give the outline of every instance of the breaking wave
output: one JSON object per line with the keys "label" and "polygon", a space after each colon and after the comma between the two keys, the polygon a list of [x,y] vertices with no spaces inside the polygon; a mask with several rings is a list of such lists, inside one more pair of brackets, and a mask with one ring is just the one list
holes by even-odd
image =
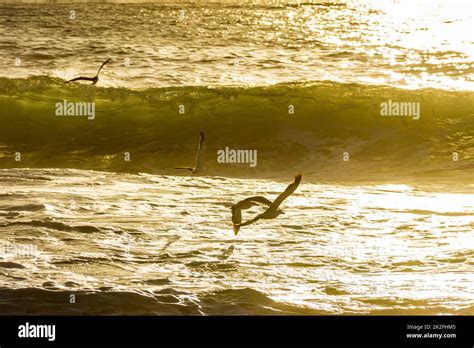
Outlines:
{"label": "breaking wave", "polygon": [[[329,82],[293,83],[254,87],[173,87],[132,90],[124,88],[104,88],[79,84],[64,85],[64,80],[42,76],[23,79],[0,78],[0,151],[3,155],[0,160],[0,167],[62,167],[116,171],[164,173],[173,172],[173,167],[193,164],[199,129],[205,130],[207,136],[206,169],[216,175],[232,175],[273,176],[297,170],[333,177],[347,175],[351,177],[371,175],[441,175],[450,171],[472,171],[474,164],[474,92],[450,91],[430,89],[406,90],[380,86]],[[226,148],[258,150],[258,166],[252,169],[248,164],[222,164],[217,162],[217,150]],[[95,102],[95,118],[55,116],[55,104],[66,100],[72,102]],[[419,103],[421,111],[420,120],[411,117],[384,117],[380,115],[381,103],[389,101]],[[21,152],[22,162],[13,162],[15,152]],[[452,161],[453,152],[459,153],[459,162]],[[130,161],[124,161],[124,152],[130,153]],[[349,156],[349,162],[342,161],[345,151]]]}

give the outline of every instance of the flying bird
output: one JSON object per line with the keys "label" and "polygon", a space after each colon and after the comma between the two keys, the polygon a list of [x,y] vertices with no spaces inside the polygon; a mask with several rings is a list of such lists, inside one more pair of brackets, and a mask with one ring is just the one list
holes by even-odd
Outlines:
{"label": "flying bird", "polygon": [[[240,227],[249,225],[261,219],[273,219],[284,213],[279,207],[283,201],[293,193],[299,185],[302,178],[302,173],[295,176],[294,182],[287,186],[287,188],[272,202],[266,198],[261,196],[256,196],[247,198],[235,204],[231,207],[232,213],[232,221],[235,235],[238,234]],[[248,209],[256,205],[268,206],[266,210],[252,219],[242,223],[242,219],[241,210]]]}
{"label": "flying bird", "polygon": [[109,58],[102,64],[97,73],[96,76],[91,78],[87,77],[77,77],[66,82],[80,81],[82,80],[85,81],[91,81],[92,83],[92,85],[94,85],[98,82],[99,78],[99,74],[101,70],[111,59]]}
{"label": "flying bird", "polygon": [[183,169],[188,170],[195,174],[202,172],[205,170],[204,163],[205,139],[204,132],[200,130],[200,134],[197,151],[195,167],[176,167],[173,169]]}
{"label": "flying bird", "polygon": [[273,203],[266,198],[262,196],[254,196],[245,199],[235,204],[231,207],[232,215],[232,221],[234,230],[234,234],[237,235],[240,228],[240,225],[242,221],[242,216],[241,211],[252,207],[258,205],[266,206],[268,207]]}

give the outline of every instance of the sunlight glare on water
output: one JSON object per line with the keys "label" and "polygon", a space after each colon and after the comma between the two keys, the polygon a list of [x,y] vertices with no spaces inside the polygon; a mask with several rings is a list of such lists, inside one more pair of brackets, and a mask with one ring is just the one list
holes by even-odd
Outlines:
{"label": "sunlight glare on water", "polygon": [[[101,86],[139,88],[164,86],[227,85],[264,85],[284,82],[325,80],[389,85],[411,89],[428,87],[445,89],[474,90],[474,43],[473,14],[474,4],[470,1],[378,0],[364,1],[354,0],[328,2],[304,3],[261,1],[247,3],[231,2],[216,3],[210,2],[168,4],[99,4],[100,12],[89,4],[76,4],[79,20],[74,27],[74,36],[70,31],[70,20],[62,20],[64,4],[48,4],[31,10],[29,4],[13,8],[15,17],[7,10],[0,12],[0,17],[6,24],[3,31],[5,54],[0,57],[0,63],[5,66],[0,75],[12,77],[47,75],[67,79],[85,72],[95,73],[99,57],[110,56],[114,62],[103,71]],[[23,66],[17,67],[13,63],[18,56],[24,61]],[[57,43],[52,46],[49,39]],[[25,31],[24,22],[28,23]]]}
{"label": "sunlight glare on water", "polygon": [[[474,300],[472,266],[474,239],[474,197],[472,193],[442,193],[405,185],[371,185],[361,186],[317,185],[306,182],[284,203],[285,214],[274,220],[265,220],[242,228],[237,237],[233,235],[230,219],[230,206],[251,191],[271,198],[281,190],[283,184],[264,180],[232,179],[205,177],[198,178],[104,173],[73,170],[9,170],[10,183],[5,192],[11,201],[1,201],[0,210],[21,212],[12,224],[2,216],[4,242],[34,243],[40,252],[37,258],[21,258],[10,260],[35,269],[33,273],[20,268],[15,279],[2,274],[2,282],[11,288],[43,285],[47,279],[55,289],[65,289],[69,281],[84,291],[97,291],[104,287],[142,293],[172,289],[185,299],[192,294],[197,302],[226,289],[250,289],[255,297],[256,313],[267,307],[292,312],[319,313],[437,313],[470,311]],[[223,300],[216,298],[206,311],[217,314]],[[34,177],[51,178],[36,186]],[[253,208],[244,214],[244,219],[259,212]],[[38,209],[46,200],[49,209]],[[72,203],[78,210],[67,209]],[[27,196],[31,204],[23,205]]]}

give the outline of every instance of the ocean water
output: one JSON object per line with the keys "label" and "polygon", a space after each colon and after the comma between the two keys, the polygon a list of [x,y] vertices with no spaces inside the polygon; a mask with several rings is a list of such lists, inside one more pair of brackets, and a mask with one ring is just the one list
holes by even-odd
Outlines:
{"label": "ocean water", "polygon": [[[472,266],[474,262],[474,55],[472,2],[457,1],[386,1],[282,2],[258,1],[249,2],[121,3],[22,3],[8,0],[0,4],[0,248],[0,314],[474,314]],[[262,195],[273,200],[299,171],[304,175],[301,186],[282,205],[286,215],[242,228],[237,238],[233,234],[229,207],[247,196]],[[217,152],[226,148],[257,150],[257,165],[218,163]],[[57,104],[65,101],[94,103],[95,113],[92,118],[56,116]],[[205,173],[191,176],[173,168],[193,164],[200,129],[206,133]],[[420,117],[381,117],[381,104],[393,101],[419,104]],[[106,58],[112,58],[102,71],[97,85],[63,82],[77,76],[93,76]],[[258,208],[245,212],[244,219],[258,213]]]}
{"label": "ocean water", "polygon": [[[413,187],[406,185],[328,185],[303,182],[294,194],[284,205],[285,215],[244,227],[234,236],[230,219],[230,206],[238,199],[259,193],[271,199],[285,188],[286,183],[255,179],[235,179],[220,177],[182,177],[56,169],[0,170],[0,179],[4,185],[0,199],[1,245],[9,258],[0,262],[0,301],[2,313],[103,314],[462,314],[472,314],[474,310],[473,268],[474,260],[474,193],[447,193],[444,186]],[[24,245],[20,255],[14,255],[15,245]],[[254,215],[257,210],[244,211],[244,218]],[[70,304],[70,294],[76,295],[76,303]]]}
{"label": "ocean water", "polygon": [[[391,87],[330,82],[294,83],[249,87],[222,86],[210,87],[174,87],[139,90],[100,87],[80,84],[64,84],[61,79],[46,77],[31,77],[24,79],[0,78],[0,135],[3,140],[0,149],[0,168],[18,167],[69,168],[179,175],[183,173],[172,168],[194,164],[199,131],[204,129],[206,136],[206,175],[289,180],[298,170],[313,180],[359,180],[366,181],[433,180],[454,181],[462,186],[472,183],[474,168],[474,91],[412,90]],[[382,117],[380,105],[390,100],[419,103],[421,111],[419,120],[408,117]],[[95,117],[56,116],[56,104],[64,101],[95,102]],[[218,151],[227,148],[257,151],[257,164],[254,168],[247,164],[218,163]],[[16,154],[21,154],[21,161],[16,161]],[[295,113],[288,113],[291,105]],[[131,161],[124,161],[127,153]]]}
{"label": "ocean water", "polygon": [[[127,3],[88,4],[79,2],[30,4],[7,3],[0,6],[0,64],[2,68],[0,76],[23,77],[42,75],[69,79],[82,74],[94,75],[101,63],[110,57],[112,61],[103,72],[101,86],[140,88],[171,86],[258,85],[300,81],[324,80],[418,88],[474,89],[474,21],[473,17],[474,5],[471,1],[409,0],[367,0],[363,1],[306,2],[288,1],[228,1],[164,2],[139,4]],[[20,66],[14,63],[20,58]]]}

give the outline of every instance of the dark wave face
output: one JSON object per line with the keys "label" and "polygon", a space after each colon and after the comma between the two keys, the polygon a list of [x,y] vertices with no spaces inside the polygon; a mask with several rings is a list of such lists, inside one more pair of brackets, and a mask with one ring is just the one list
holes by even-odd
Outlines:
{"label": "dark wave face", "polygon": [[[2,147],[1,167],[68,167],[132,172],[175,173],[174,167],[193,164],[200,130],[204,130],[206,135],[205,165],[209,172],[218,175],[286,176],[299,169],[325,179],[381,177],[388,178],[407,176],[439,178],[457,173],[472,174],[474,153],[474,93],[433,90],[403,90],[386,87],[326,82],[273,85],[266,87],[182,87],[136,90],[65,84],[61,80],[44,77],[24,79],[0,79],[0,128]],[[218,152],[227,148],[257,150],[258,161],[254,167],[244,164],[218,163]],[[57,103],[65,102],[94,102],[95,117],[56,116]],[[419,115],[390,116],[395,103],[406,103],[419,106]],[[21,162],[13,162],[16,152],[23,154]],[[130,161],[125,160],[125,153],[129,153]]]}
{"label": "dark wave face", "polygon": [[[261,292],[248,288],[223,290],[212,292],[204,293],[197,297],[192,293],[188,293],[168,288],[152,291],[115,291],[105,288],[100,291],[78,291],[74,289],[74,284],[69,284],[71,291],[57,291],[57,289],[26,288],[20,289],[0,289],[0,295],[2,307],[2,315],[16,315],[20,314],[36,315],[99,315],[237,315],[312,315],[330,314],[325,310],[307,309],[273,300]],[[69,297],[72,293],[80,299],[81,304],[68,306],[64,304],[64,299]]]}

